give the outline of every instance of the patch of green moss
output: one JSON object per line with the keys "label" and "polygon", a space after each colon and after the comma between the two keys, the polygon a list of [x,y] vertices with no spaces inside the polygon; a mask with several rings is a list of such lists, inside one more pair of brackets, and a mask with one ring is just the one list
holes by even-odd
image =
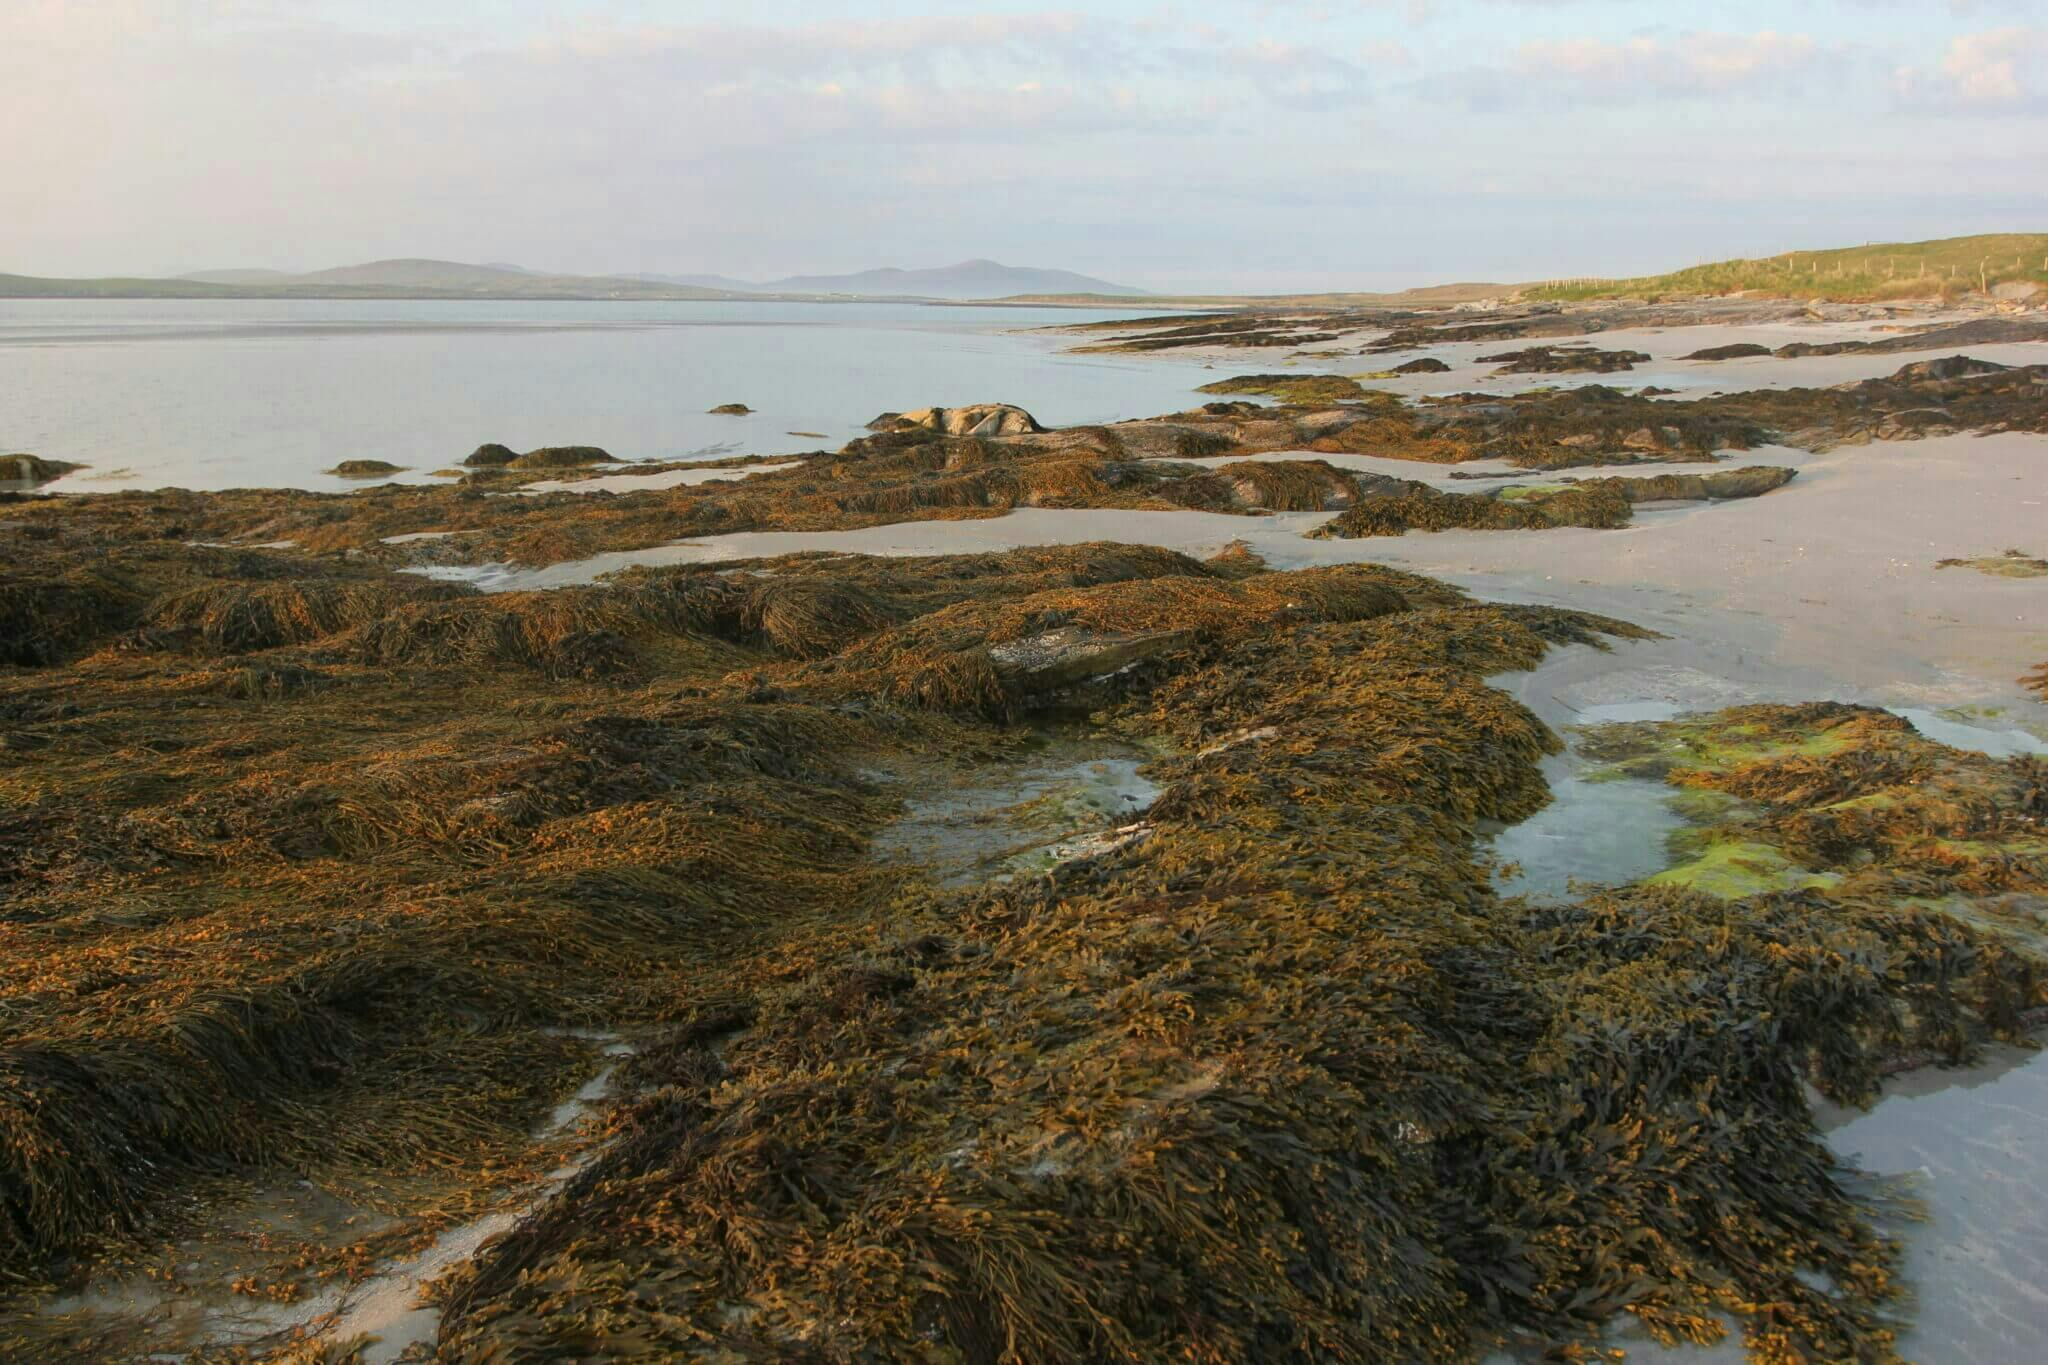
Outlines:
{"label": "patch of green moss", "polygon": [[1839,874],[1808,871],[1791,862],[1776,847],[1759,842],[1710,840],[1697,856],[1646,880],[1646,885],[1657,887],[1679,887],[1726,899],[1736,899],[1778,891],[1831,887],[1841,880]]}

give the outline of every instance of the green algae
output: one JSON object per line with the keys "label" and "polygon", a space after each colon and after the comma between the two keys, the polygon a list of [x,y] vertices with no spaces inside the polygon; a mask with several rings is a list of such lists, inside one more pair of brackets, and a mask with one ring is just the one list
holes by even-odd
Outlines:
{"label": "green algae", "polygon": [[1950,558],[1937,561],[1936,568],[1966,567],[1987,576],[2026,579],[2048,576],[2048,561],[2015,549],[2006,551],[2001,555],[1972,558]]}
{"label": "green algae", "polygon": [[1763,842],[1707,840],[1704,851],[1646,880],[1645,885],[1656,887],[1678,887],[1726,899],[1738,899],[1775,892],[1830,887],[1840,882],[1840,874],[1810,871],[1790,862],[1778,848]]}

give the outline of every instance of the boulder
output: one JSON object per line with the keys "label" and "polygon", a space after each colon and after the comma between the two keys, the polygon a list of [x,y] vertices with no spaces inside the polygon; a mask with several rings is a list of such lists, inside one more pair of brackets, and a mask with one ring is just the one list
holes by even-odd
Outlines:
{"label": "boulder", "polygon": [[588,446],[561,446],[540,448],[517,456],[509,467],[519,470],[542,470],[572,468],[594,464],[619,462],[602,448]]}
{"label": "boulder", "polygon": [[1423,357],[1394,368],[1391,373],[1397,375],[1404,375],[1448,372],[1452,367],[1440,359],[1433,357]]}
{"label": "boulder", "polygon": [[1127,634],[1102,634],[1075,627],[1062,627],[1024,638],[988,646],[988,655],[999,675],[1035,690],[1060,688],[1116,672],[1131,665],[1180,649],[1192,642],[1193,634],[1187,631],[1161,631]]}
{"label": "boulder", "polygon": [[519,456],[507,446],[496,443],[486,443],[478,447],[462,462],[464,466],[471,468],[497,468],[510,465]]}
{"label": "boulder", "polygon": [[744,403],[733,402],[719,405],[707,410],[712,415],[750,415],[754,410]]}
{"label": "boulder", "polygon": [[369,459],[344,460],[326,472],[334,476],[353,479],[377,478],[401,472],[404,468],[381,460]]}
{"label": "boulder", "polygon": [[1009,404],[989,403],[950,408],[934,407],[897,414],[885,414],[877,423],[893,418],[886,427],[872,427],[883,430],[909,426],[933,431],[949,436],[967,436],[984,437],[1041,433],[1045,429],[1024,409]]}

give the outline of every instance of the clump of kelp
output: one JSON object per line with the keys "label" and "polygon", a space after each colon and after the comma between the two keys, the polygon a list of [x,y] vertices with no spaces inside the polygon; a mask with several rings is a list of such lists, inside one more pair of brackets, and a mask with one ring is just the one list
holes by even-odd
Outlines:
{"label": "clump of kelp", "polygon": [[[1145,838],[1037,881],[951,896],[911,895],[852,925],[842,951],[781,960],[776,977],[705,1001],[637,1062],[617,1145],[556,1204],[494,1249],[453,1296],[441,1346],[459,1356],[585,1355],[613,1350],[767,1358],[818,1355],[978,1359],[1472,1358],[1497,1345],[1570,1348],[1625,1312],[1667,1337],[1711,1338],[1719,1311],[1741,1312],[1762,1359],[1886,1357],[1895,1257],[1844,1191],[1812,1124],[1801,1082],[1859,1100],[1893,1057],[2010,1031],[2042,991],[2036,966],[1938,915],[1819,914],[1797,899],[1731,903],[1677,889],[1640,890],[1542,910],[1496,900],[1472,852],[1475,821],[1523,817],[1545,798],[1533,763],[1556,743],[1533,717],[1479,680],[1612,626],[1569,614],[1473,605],[1407,580],[1376,580],[1406,607],[1239,624],[1219,612],[1207,638],[1103,702],[1099,723],[1171,748]],[[1142,630],[1161,582],[1005,604],[1003,618],[1119,605],[1088,625]],[[800,692],[832,677],[813,663],[783,677]],[[951,640],[988,638],[987,603]]]}
{"label": "clump of kelp", "polygon": [[1395,491],[1363,495],[1340,514],[1307,534],[1314,538],[1358,538],[1401,535],[1411,530],[1538,530],[1569,526],[1610,530],[1630,524],[1635,504],[1675,500],[1724,500],[1760,496],[1787,484],[1797,472],[1785,467],[1752,467],[1702,476],[1669,474],[1640,478],[1616,477],[1543,486],[1509,485],[1480,494],[1446,493],[1416,482]]}
{"label": "clump of kelp", "polygon": [[[1141,546],[1095,545],[908,560],[822,555],[635,572],[595,587],[491,597],[340,558],[191,547],[180,536],[92,549],[66,532],[4,551],[25,580],[57,587],[26,617],[36,641],[0,678],[0,1279],[25,1289],[0,1315],[11,1353],[95,1354],[87,1327],[39,1318],[27,1292],[178,1229],[192,1192],[307,1179],[426,1226],[519,1174],[531,1124],[590,1073],[589,1030],[636,1039],[605,1154],[448,1289],[439,1349],[454,1358],[662,1355],[1030,1360],[1352,1356],[1468,1360],[1497,1347],[1576,1350],[1622,1313],[1666,1337],[1710,1338],[1734,1311],[1764,1359],[1884,1357],[1896,1256],[1841,1185],[1801,1085],[1855,1102],[1896,1059],[2009,1035],[2042,994],[2036,958],[1943,912],[1650,888],[1544,909],[1498,899],[1475,839],[1481,822],[1521,819],[1547,799],[1537,762],[1558,740],[1485,677],[1632,629],[1572,612],[1475,603],[1433,581],[1370,565],[1276,574],[1243,553],[1205,561]],[[1146,746],[1163,795],[1107,851],[1004,886],[948,889],[872,852],[922,772],[1006,762],[1048,725]]]}

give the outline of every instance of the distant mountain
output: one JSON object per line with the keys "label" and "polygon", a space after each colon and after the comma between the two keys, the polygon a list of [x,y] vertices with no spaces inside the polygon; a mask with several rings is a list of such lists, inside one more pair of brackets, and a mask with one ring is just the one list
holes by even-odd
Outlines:
{"label": "distant mountain", "polygon": [[988,299],[1023,294],[1059,294],[1082,293],[1137,295],[1145,292],[1067,271],[1009,266],[979,258],[943,268],[911,269],[882,268],[842,275],[793,276],[762,283],[715,275],[639,274],[630,278],[683,286],[756,293],[843,294],[877,297]]}
{"label": "distant mountain", "polygon": [[1004,266],[984,259],[936,269],[880,269],[835,276],[800,276],[759,284],[713,275],[660,275],[588,276],[551,274],[502,263],[480,265],[426,258],[396,258],[299,274],[263,269],[221,269],[196,272],[171,279],[118,278],[69,280],[0,275],[0,297],[319,297],[692,300],[781,295],[895,297],[926,299],[993,299],[1025,294],[1087,294],[1133,296],[1143,292],[1068,271]]}
{"label": "distant mountain", "polygon": [[705,274],[691,275],[679,275],[644,273],[627,277],[632,279],[677,286],[746,293],[762,292],[765,286],[722,276]]}
{"label": "distant mountain", "polygon": [[295,277],[287,272],[263,269],[225,269],[193,272],[176,276],[180,280],[210,284],[233,285],[254,285],[282,283]]}
{"label": "distant mountain", "polygon": [[396,258],[312,272],[292,278],[298,283],[395,288],[482,289],[517,283],[523,285],[541,277],[517,267],[481,265],[422,258]]}
{"label": "distant mountain", "polygon": [[843,275],[793,276],[752,287],[765,292],[794,293],[839,293],[878,296],[991,299],[1023,294],[1089,293],[1135,296],[1145,291],[1062,270],[1007,266],[990,260],[978,259],[936,269],[876,269]]}

